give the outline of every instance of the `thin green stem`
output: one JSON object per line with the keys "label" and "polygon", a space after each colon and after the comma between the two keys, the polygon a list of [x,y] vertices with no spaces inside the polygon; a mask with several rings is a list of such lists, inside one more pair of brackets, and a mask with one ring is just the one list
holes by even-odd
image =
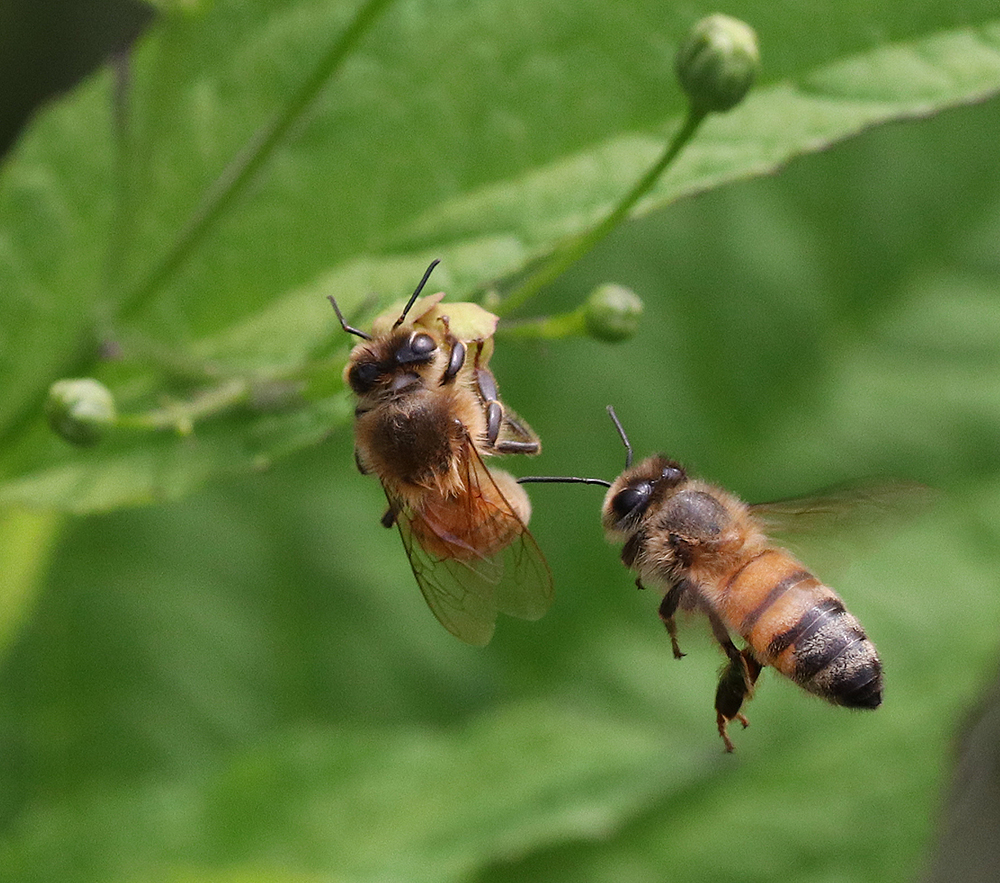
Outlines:
{"label": "thin green stem", "polygon": [[[178,399],[162,407],[139,413],[119,414],[116,423],[121,428],[147,432],[169,430],[185,435],[192,434],[197,423],[217,416],[236,407],[273,403],[293,396],[297,399],[330,395],[333,390],[326,389],[326,381],[332,376],[339,377],[343,367],[343,359],[339,357],[331,360],[320,360],[289,368],[260,370],[249,374],[216,379],[213,384],[205,387],[190,399]],[[166,370],[184,370],[173,365],[165,365]],[[208,374],[198,373],[199,379],[208,379]],[[317,390],[317,377],[321,381]]]}
{"label": "thin green stem", "polygon": [[212,416],[248,401],[252,386],[244,379],[235,378],[203,392],[191,400],[173,403],[159,409],[139,414],[119,415],[117,423],[120,427],[148,431],[172,430],[182,435],[190,435],[196,421]]}
{"label": "thin green stem", "polygon": [[626,217],[639,200],[647,193],[693,135],[707,114],[690,107],[682,125],[675,134],[661,156],[628,193],[605,217],[591,228],[557,249],[550,259],[506,296],[495,312],[501,315],[506,315],[520,307],[538,292],[557,278],[618,226]]}
{"label": "thin green stem", "polygon": [[106,335],[112,307],[121,293],[122,272],[128,237],[134,226],[134,211],[135,203],[131,185],[133,152],[130,113],[130,103],[132,68],[131,48],[112,55],[110,64],[113,78],[112,107],[112,125],[115,167],[115,194],[113,222],[108,229],[104,284],[105,296],[99,304],[98,333],[102,337]]}
{"label": "thin green stem", "polygon": [[552,316],[520,320],[506,321],[498,326],[496,336],[509,339],[555,340],[582,335],[586,332],[585,310],[580,308],[569,312]]}
{"label": "thin green stem", "polygon": [[368,0],[357,13],[353,21],[317,64],[311,74],[278,115],[256,133],[244,147],[230,162],[211,187],[167,253],[146,279],[121,304],[118,316],[127,318],[143,305],[182,265],[220,214],[231,204],[270,156],[289,130],[300,118],[377,17],[394,0]]}

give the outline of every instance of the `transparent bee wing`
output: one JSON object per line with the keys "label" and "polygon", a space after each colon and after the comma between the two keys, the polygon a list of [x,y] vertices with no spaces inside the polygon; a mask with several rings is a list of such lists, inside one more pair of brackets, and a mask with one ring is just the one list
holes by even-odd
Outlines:
{"label": "transparent bee wing", "polygon": [[498,612],[532,621],[542,616],[551,605],[554,593],[551,575],[539,548],[515,510],[471,444],[466,447],[460,466],[466,493],[449,496],[429,493],[422,499],[419,510],[390,499],[411,568],[429,607],[445,628],[465,642],[480,646],[490,642]]}
{"label": "transparent bee wing", "polygon": [[906,523],[928,509],[936,497],[933,489],[915,482],[888,481],[866,483],[834,488],[803,497],[752,505],[751,511],[771,537],[780,542],[828,578],[844,573],[844,563],[872,550]]}
{"label": "transparent bee wing", "polygon": [[397,523],[414,576],[429,607],[441,624],[456,637],[474,646],[484,646],[489,643],[495,629],[495,622],[498,611],[494,599],[490,597],[489,582],[481,577],[473,578],[452,559],[440,558],[429,553],[415,537],[412,528],[414,515],[411,510],[403,509],[397,517]]}
{"label": "transparent bee wing", "polygon": [[793,535],[804,533],[864,530],[880,525],[888,525],[906,520],[926,510],[934,500],[935,493],[931,488],[915,482],[887,481],[836,487],[801,497],[751,505],[751,511],[774,533]]}

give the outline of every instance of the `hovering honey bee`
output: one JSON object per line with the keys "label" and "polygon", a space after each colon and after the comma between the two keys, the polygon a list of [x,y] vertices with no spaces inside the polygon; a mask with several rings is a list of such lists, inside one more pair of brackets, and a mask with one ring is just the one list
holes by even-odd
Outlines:
{"label": "hovering honey bee", "polygon": [[[790,552],[771,541],[765,530],[768,505],[749,505],[721,488],[690,477],[678,463],[662,455],[651,456],[633,467],[631,445],[612,408],[608,409],[627,450],[626,470],[612,483],[597,479],[529,477],[520,481],[574,481],[608,486],[602,509],[602,524],[610,542],[624,542],[622,562],[638,574],[637,587],[655,583],[666,592],[658,611],[670,637],[674,658],[681,658],[675,619],[678,608],[706,614],[714,637],[728,658],[720,678],[715,697],[718,730],[728,752],[735,748],[726,729],[732,720],[749,725],[741,709],[750,698],[763,667],[771,666],[806,690],[840,706],[874,709],[881,705],[883,688],[882,664],[875,647],[856,618],[846,608],[839,596],[794,558]],[[737,635],[746,645],[740,650],[730,636]],[[781,504],[787,515],[796,506]]]}
{"label": "hovering honey bee", "polygon": [[443,293],[418,298],[438,260],[433,262],[401,311],[392,310],[376,318],[370,335],[347,324],[333,296],[329,297],[343,330],[363,340],[351,351],[343,377],[358,398],[355,413],[355,459],[360,472],[378,476],[389,503],[381,524],[397,525],[417,583],[433,613],[448,630],[467,643],[481,646],[490,642],[498,612],[529,620],[540,618],[552,604],[552,576],[527,526],[531,508],[527,494],[509,473],[485,467],[482,457],[498,454],[538,454],[541,444],[528,425],[500,402],[495,378],[488,367],[497,317],[473,303],[441,304]]}

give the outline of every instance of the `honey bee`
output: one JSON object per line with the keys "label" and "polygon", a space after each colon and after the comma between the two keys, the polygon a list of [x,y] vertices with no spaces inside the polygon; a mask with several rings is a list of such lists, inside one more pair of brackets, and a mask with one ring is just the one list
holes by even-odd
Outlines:
{"label": "honey bee", "polygon": [[444,627],[466,643],[483,646],[492,638],[498,612],[529,620],[539,619],[552,604],[552,578],[540,550],[526,527],[532,510],[526,492],[509,473],[485,467],[483,457],[499,454],[538,454],[541,442],[528,425],[500,401],[496,381],[488,366],[497,318],[472,302],[442,305],[443,293],[418,297],[438,261],[434,261],[397,317],[395,309],[376,318],[370,335],[347,324],[333,296],[329,298],[344,331],[363,339],[350,353],[343,378],[357,396],[355,415],[355,460],[360,472],[378,476],[389,504],[381,523],[386,527],[397,525],[415,578],[430,608]]}
{"label": "honey bee", "polygon": [[[728,660],[722,671],[715,697],[717,727],[727,752],[735,748],[726,728],[732,720],[749,725],[740,709],[752,696],[761,670],[769,665],[804,689],[832,703],[852,708],[875,709],[882,703],[883,681],[882,664],[873,642],[836,593],[818,579],[788,551],[775,544],[766,534],[767,505],[749,505],[725,490],[689,476],[678,463],[662,455],[651,456],[633,467],[631,445],[612,408],[609,412],[627,449],[626,468],[613,483],[597,479],[529,477],[520,481],[581,481],[608,487],[602,508],[602,524],[609,542],[624,542],[621,558],[626,567],[638,573],[637,587],[654,584],[665,590],[658,612],[670,637],[674,658],[681,658],[675,619],[678,609],[703,613]],[[733,641],[733,634],[746,643],[740,650]]]}

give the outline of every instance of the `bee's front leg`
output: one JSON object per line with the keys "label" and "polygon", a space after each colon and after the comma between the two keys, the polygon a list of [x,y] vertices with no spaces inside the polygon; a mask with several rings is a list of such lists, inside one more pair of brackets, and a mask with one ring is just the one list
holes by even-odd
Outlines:
{"label": "bee's front leg", "polygon": [[[498,387],[494,376],[488,368],[478,367],[474,371],[479,394],[486,407],[487,429],[487,442],[497,453],[504,454],[518,453],[523,454],[537,454],[540,449],[539,441],[509,413],[505,413],[504,409],[499,399]],[[506,423],[506,428],[501,438],[501,429]]]}
{"label": "bee's front leg", "polygon": [[465,362],[467,349],[465,344],[461,341],[455,339],[452,343],[451,352],[449,358],[449,363],[440,382],[442,386],[446,385],[452,382],[459,373]]}

